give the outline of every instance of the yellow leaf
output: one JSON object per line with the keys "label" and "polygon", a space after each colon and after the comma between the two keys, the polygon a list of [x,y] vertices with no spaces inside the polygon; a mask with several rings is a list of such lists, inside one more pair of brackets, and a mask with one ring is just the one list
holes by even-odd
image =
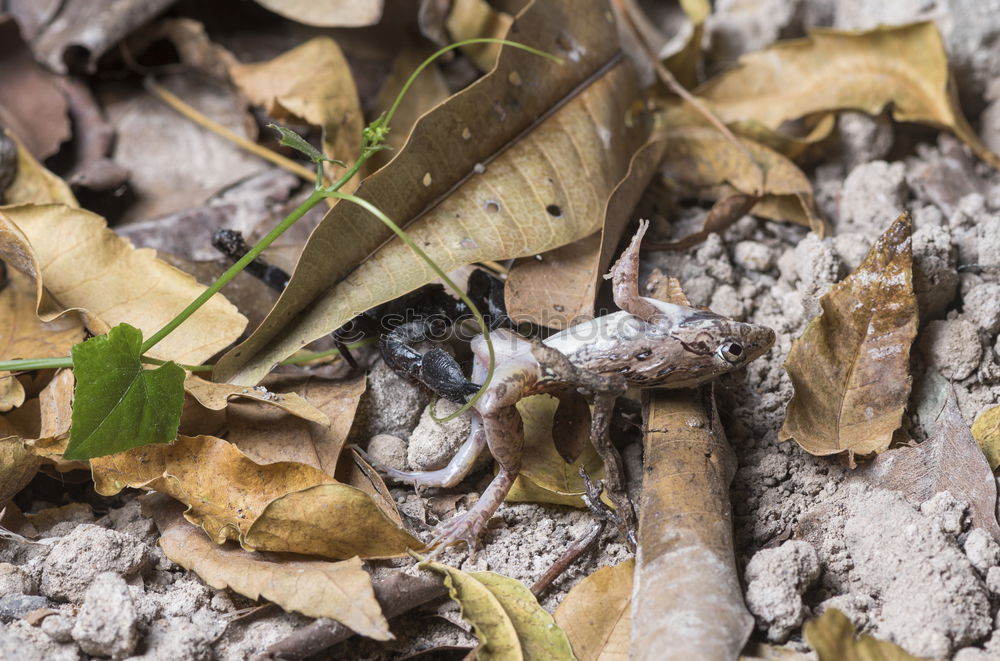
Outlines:
{"label": "yellow leaf", "polygon": [[142,498],[143,512],[153,516],[161,533],[159,544],[169,559],[196,574],[211,587],[218,589],[229,588],[254,600],[264,598],[277,604],[287,611],[295,611],[314,618],[325,617],[335,620],[362,635],[378,640],[389,640],[393,638],[372,587],[370,577],[357,557],[337,562],[298,559],[245,551],[230,543],[220,546],[208,539],[201,530],[184,520],[182,516],[183,506],[166,496],[158,494]]}
{"label": "yellow leaf", "polygon": [[921,657],[915,657],[893,643],[876,639],[867,634],[856,635],[854,626],[844,614],[835,608],[827,608],[820,617],[806,622],[803,626],[803,633],[810,646],[815,650],[820,661],[922,661]]}
{"label": "yellow leaf", "polygon": [[778,439],[785,440],[792,438],[810,454],[827,455],[846,452],[850,461],[857,455],[879,453],[888,448],[895,430],[900,426],[910,390],[909,353],[917,328],[917,308],[912,282],[912,221],[905,211],[873,246],[860,266],[821,299],[822,314],[811,321],[802,335],[794,342],[785,366],[793,382],[794,392]]}
{"label": "yellow leaf", "polygon": [[964,118],[949,80],[947,55],[934,22],[923,22],[896,27],[882,27],[860,33],[813,28],[808,38],[781,42],[765,50],[743,56],[736,67],[714,78],[696,90],[696,94],[709,101],[714,112],[725,122],[756,121],[775,131],[786,121],[821,112],[852,109],[878,115],[889,105],[896,121],[920,123],[952,131],[982,159],[995,167],[1000,167],[1000,159],[983,144]]}
{"label": "yellow leaf", "polygon": [[[387,165],[366,179],[358,194],[373,203],[407,231],[412,239],[446,272],[469,263],[538,254],[594,233],[605,224],[607,198],[625,175],[631,156],[649,135],[644,116],[633,112],[632,103],[637,91],[634,74],[619,54],[611,11],[597,3],[580,4],[567,0],[550,0],[531,4],[515,23],[518,41],[564,57],[562,65],[514,48],[503,47],[495,70],[425,115],[416,124],[405,148]],[[361,312],[436,279],[436,274],[375,217],[355,205],[340,201],[310,236],[289,285],[272,312],[248,340],[229,351],[216,366],[215,380],[244,384],[257,383],[276,361],[337,328]]]}
{"label": "yellow leaf", "polygon": [[[41,320],[50,321],[68,310],[80,310],[88,329],[95,334],[104,334],[111,327],[124,322],[140,328],[147,337],[161,328],[205,289],[190,276],[157,259],[153,250],[135,248],[106,227],[104,219],[88,211],[59,204],[0,206],[0,257],[11,266],[35,278],[37,310]],[[221,294],[217,294],[188,320],[149,352],[150,356],[198,365],[238,338],[247,321]]]}
{"label": "yellow leaf", "polygon": [[357,489],[337,482],[318,469],[296,462],[282,462],[263,465],[255,463],[231,444],[217,437],[180,437],[172,444],[146,446],[91,461],[96,491],[107,496],[116,493],[126,486],[153,489],[172,496],[189,506],[186,518],[200,526],[218,543],[234,538],[246,549],[294,552],[335,558],[395,556],[422,545],[384,514],[368,495]]}
{"label": "yellow leaf", "polygon": [[320,3],[313,0],[255,0],[258,4],[284,17],[303,24],[320,27],[362,27],[377,24],[381,18],[383,10],[383,0],[326,0]]}
{"label": "yellow leaf", "polygon": [[994,407],[985,411],[978,416],[971,428],[973,436],[986,457],[991,469],[995,471],[1000,464],[1000,407]]}
{"label": "yellow leaf", "polygon": [[626,661],[629,657],[631,618],[631,600],[633,585],[634,559],[629,559],[613,567],[602,567],[572,588],[554,613],[555,622],[565,631],[571,642],[574,651],[579,661]]}
{"label": "yellow leaf", "polygon": [[254,400],[268,404],[299,418],[322,425],[328,425],[330,421],[326,414],[294,392],[282,393],[275,393],[262,386],[251,387],[220,384],[204,380],[192,374],[187,374],[184,384],[185,392],[195,398],[201,406],[213,410],[223,410],[228,404],[230,398],[242,398]]}
{"label": "yellow leaf", "polygon": [[29,203],[36,204],[59,203],[74,207],[78,206],[77,200],[66,183],[41,165],[17,140],[10,132],[5,130],[5,135],[13,140],[17,146],[18,163],[17,172],[14,179],[3,193],[2,199],[7,204],[20,204]]}

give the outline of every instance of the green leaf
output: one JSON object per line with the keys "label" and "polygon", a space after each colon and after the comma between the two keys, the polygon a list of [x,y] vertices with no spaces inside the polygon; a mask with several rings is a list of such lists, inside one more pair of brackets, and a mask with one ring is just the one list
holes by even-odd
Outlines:
{"label": "green leaf", "polygon": [[111,329],[108,335],[96,337],[74,346],[71,352],[76,381],[70,438],[64,455],[65,459],[82,460],[112,454],[148,444],[172,442],[176,437],[184,399],[184,370],[171,361],[153,370],[145,370],[140,360],[142,339],[142,331],[123,323]]}
{"label": "green leaf", "polygon": [[342,166],[347,166],[342,161],[331,159],[327,157],[311,144],[298,134],[290,129],[272,123],[267,126],[277,131],[281,136],[279,144],[292,148],[308,157],[314,163],[330,162]]}

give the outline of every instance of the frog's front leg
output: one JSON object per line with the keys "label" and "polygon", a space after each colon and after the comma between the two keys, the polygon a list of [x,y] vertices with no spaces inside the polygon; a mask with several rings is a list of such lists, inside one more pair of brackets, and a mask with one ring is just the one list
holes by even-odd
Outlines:
{"label": "frog's front leg", "polygon": [[524,391],[517,379],[494,386],[477,407],[481,415],[487,443],[492,454],[499,466],[499,471],[471,509],[444,522],[437,528],[435,537],[430,544],[439,550],[464,540],[471,550],[475,548],[488,522],[505,498],[519,473],[524,440],[522,420],[516,406]]}

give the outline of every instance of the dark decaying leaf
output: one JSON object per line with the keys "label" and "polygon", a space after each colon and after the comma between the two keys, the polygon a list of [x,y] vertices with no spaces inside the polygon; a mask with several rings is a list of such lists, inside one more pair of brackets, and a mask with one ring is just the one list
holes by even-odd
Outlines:
{"label": "dark decaying leaf", "polygon": [[108,335],[95,337],[73,347],[72,354],[76,384],[70,436],[64,458],[74,460],[103,456],[154,443],[169,443],[176,437],[184,395],[184,370],[170,362],[151,370],[145,369],[141,361],[142,332],[132,326],[122,324],[111,329]]}
{"label": "dark decaying leaf", "polygon": [[[495,70],[422,117],[402,150],[389,164],[364,181],[358,192],[404,228],[445,272],[473,262],[530,255],[564,245],[598,231],[604,223],[607,198],[623,178],[633,153],[646,139],[648,128],[641,112],[636,114],[631,106],[636,92],[634,75],[617,51],[613,16],[604,3],[579,4],[565,0],[529,4],[511,30],[512,39],[564,57],[563,64],[505,46]],[[311,235],[289,285],[271,314],[249,339],[227,353],[216,366],[216,380],[250,385],[259,381],[274,363],[375,305],[394,298],[436,278],[434,272],[377,219],[353,204],[339,202]]]}
{"label": "dark decaying leaf", "polygon": [[847,454],[850,461],[857,455],[879,453],[888,448],[895,431],[900,425],[910,389],[909,352],[917,330],[917,309],[912,282],[911,218],[905,211],[876,242],[860,266],[821,299],[822,314],[811,321],[800,338],[795,341],[785,365],[795,389],[779,436],[780,440],[793,439],[808,452],[816,455]]}
{"label": "dark decaying leaf", "polygon": [[901,492],[915,507],[946,489],[954,496],[969,503],[973,525],[987,531],[1000,542],[1000,525],[997,520],[997,488],[989,463],[973,437],[958,408],[953,386],[937,372],[929,371],[917,385],[918,411],[921,423],[929,439],[914,446],[897,447],[882,453],[869,465],[858,470],[850,479],[862,480],[874,486]]}

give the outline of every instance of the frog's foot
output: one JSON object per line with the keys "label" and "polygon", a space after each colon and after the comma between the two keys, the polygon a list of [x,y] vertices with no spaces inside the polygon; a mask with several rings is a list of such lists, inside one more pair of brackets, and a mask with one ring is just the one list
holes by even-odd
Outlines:
{"label": "frog's foot", "polygon": [[473,507],[466,512],[441,523],[436,530],[436,534],[428,545],[434,549],[435,556],[448,546],[465,541],[471,550],[475,550],[488,522],[505,498],[517,476],[517,472],[502,467]]}

